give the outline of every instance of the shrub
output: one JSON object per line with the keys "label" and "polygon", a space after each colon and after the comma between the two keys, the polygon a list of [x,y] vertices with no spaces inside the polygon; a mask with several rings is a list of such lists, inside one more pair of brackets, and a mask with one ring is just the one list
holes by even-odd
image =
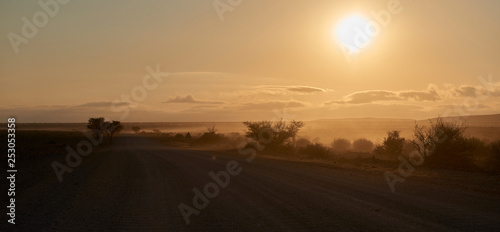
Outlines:
{"label": "shrub", "polygon": [[338,152],[342,153],[347,151],[351,149],[351,143],[349,140],[342,138],[337,138],[339,139],[334,139],[333,143],[332,141],[332,146],[335,151]]}
{"label": "shrub", "polygon": [[375,148],[374,152],[379,155],[386,156],[392,159],[396,159],[398,156],[402,155],[403,147],[405,140],[404,138],[400,137],[400,131],[396,130],[392,130],[394,131],[388,131],[387,133],[387,137],[385,137],[383,142],[381,145],[377,145]]}
{"label": "shrub", "polygon": [[306,155],[310,158],[317,159],[328,159],[332,157],[332,153],[329,148],[323,145],[318,143],[313,143],[315,144],[310,144],[308,145],[304,148],[300,149],[300,151],[301,153]]}
{"label": "shrub", "polygon": [[304,148],[311,144],[311,143],[308,139],[304,138],[300,138],[295,141],[295,147],[300,148]]}
{"label": "shrub", "polygon": [[355,140],[352,145],[354,151],[360,152],[364,152],[368,153],[372,152],[374,148],[374,143],[369,140],[364,138],[360,138],[360,139]]}
{"label": "shrub", "polygon": [[177,133],[174,137],[177,139],[183,139],[184,137],[184,135],[179,133]]}
{"label": "shrub", "polygon": [[212,127],[207,127],[207,132],[206,132],[195,141],[195,143],[206,144],[216,144],[220,143],[224,140],[224,136],[225,135],[216,133],[217,129],[216,131],[215,126],[210,126]]}
{"label": "shrub", "polygon": [[246,121],[243,123],[247,128],[245,136],[253,140],[261,145],[265,145],[267,149],[278,151],[288,150],[288,148],[293,147],[297,133],[304,125],[304,123],[300,121],[292,121],[287,123],[281,120],[277,122],[266,121],[252,122]]}
{"label": "shrub", "polygon": [[438,118],[434,121],[430,121],[430,128],[415,126],[413,143],[420,153],[426,157],[425,164],[429,166],[466,169],[473,167],[473,153],[476,148],[477,150],[478,142],[474,138],[470,138],[465,135],[465,131],[467,127],[463,121],[444,122],[442,118]]}

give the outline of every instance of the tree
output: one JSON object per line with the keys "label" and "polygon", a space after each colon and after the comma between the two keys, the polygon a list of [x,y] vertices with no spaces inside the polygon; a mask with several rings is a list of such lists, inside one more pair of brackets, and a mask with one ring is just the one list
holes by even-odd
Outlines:
{"label": "tree", "polygon": [[103,117],[99,117],[97,118],[89,118],[88,121],[87,125],[87,129],[89,129],[92,134],[93,137],[97,139],[102,140],[103,131],[105,120]]}
{"label": "tree", "polygon": [[351,149],[351,143],[348,139],[342,138],[337,138],[339,139],[334,139],[333,143],[332,141],[332,146],[335,151],[338,152],[342,153],[347,151]]}
{"label": "tree", "polygon": [[123,126],[120,121],[113,121],[109,122],[105,122],[105,131],[108,136],[111,145],[112,142],[113,136],[115,134],[117,134],[122,131],[124,127]]}
{"label": "tree", "polygon": [[139,126],[134,126],[131,128],[135,133],[139,133],[141,129]]}
{"label": "tree", "polygon": [[112,143],[112,141],[113,135],[118,133],[123,130],[123,125],[119,122],[121,121],[105,121],[104,117],[99,117],[97,118],[89,118],[87,125],[87,128],[92,132],[93,136],[95,136],[98,138],[102,138],[103,134],[106,134],[108,138],[110,143]]}
{"label": "tree", "polygon": [[298,132],[304,125],[304,123],[300,121],[292,121],[287,123],[282,120],[276,122],[266,121],[262,121],[254,122],[246,121],[242,123],[247,127],[247,131],[245,132],[245,136],[254,140],[254,141],[267,146],[272,149],[278,149],[286,147],[293,147]]}
{"label": "tree", "polygon": [[382,145],[377,145],[374,151],[376,154],[390,156],[388,157],[394,158],[392,157],[397,157],[400,155],[402,155],[403,147],[405,140],[404,138],[400,137],[400,131],[396,130],[392,130],[394,131],[389,131],[387,132],[387,136],[384,140]]}

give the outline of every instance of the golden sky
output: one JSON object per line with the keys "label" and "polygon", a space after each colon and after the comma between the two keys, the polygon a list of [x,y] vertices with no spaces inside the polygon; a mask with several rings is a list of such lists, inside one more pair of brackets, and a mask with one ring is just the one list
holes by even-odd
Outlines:
{"label": "golden sky", "polygon": [[[237,1],[221,0],[150,1],[84,1],[43,0],[39,1],[4,1],[0,3],[2,41],[0,45],[0,111],[2,117],[16,116],[19,122],[81,122],[92,116],[103,116],[122,121],[223,121],[268,120],[284,109],[298,121],[329,118],[372,117],[423,119],[440,115],[487,114],[500,113],[500,1],[490,0],[471,1],[391,0],[350,1],[316,0]],[[358,15],[368,24],[379,26],[377,33],[354,55],[343,49],[336,29],[353,15]],[[161,83],[147,77],[152,69],[161,72]],[[376,19],[388,11],[391,18]],[[31,23],[37,32],[29,31]],[[139,97],[136,93],[147,93]]]}

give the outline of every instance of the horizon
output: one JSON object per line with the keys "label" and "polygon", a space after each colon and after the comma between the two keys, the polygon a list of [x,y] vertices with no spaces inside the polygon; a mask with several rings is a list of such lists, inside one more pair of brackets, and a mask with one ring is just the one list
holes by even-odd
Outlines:
{"label": "horizon", "polygon": [[[451,116],[443,117],[439,116],[427,118],[422,118],[418,119],[412,118],[395,118],[373,117],[360,117],[338,118],[322,118],[307,120],[300,120],[298,121],[311,122],[325,120],[368,120],[372,119],[379,120],[406,120],[419,121],[432,120],[438,118],[449,118],[453,119],[458,118],[477,117],[490,116],[500,116],[500,114],[485,114],[483,115],[467,115]],[[253,121],[251,120],[243,120],[241,121],[121,121],[124,123],[240,123],[246,121]],[[63,124],[68,123],[68,124],[73,123],[87,123],[87,121],[55,121],[54,122],[44,121],[35,122],[20,122],[20,124],[26,123],[27,124],[42,124],[46,123],[48,124],[52,123],[56,124],[59,123]],[[292,119],[284,119],[287,121]],[[274,120],[280,120],[275,118],[274,118]]]}

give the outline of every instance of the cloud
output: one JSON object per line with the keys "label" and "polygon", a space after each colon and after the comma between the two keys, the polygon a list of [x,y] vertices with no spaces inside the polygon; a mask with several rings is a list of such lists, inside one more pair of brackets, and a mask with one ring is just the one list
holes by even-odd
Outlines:
{"label": "cloud", "polygon": [[405,91],[399,92],[398,96],[404,100],[424,101],[436,101],[441,100],[441,98],[436,89],[435,89],[431,87],[426,91]]}
{"label": "cloud", "polygon": [[478,86],[462,85],[457,87],[453,86],[449,86],[450,90],[449,91],[452,96],[457,97],[477,97],[484,96],[499,97],[500,95],[500,82],[499,82],[495,84],[491,84],[488,86]]}
{"label": "cloud", "polygon": [[94,108],[108,107],[108,108],[112,106],[126,106],[131,104],[127,102],[119,102],[115,103],[111,102],[89,102],[87,103],[86,103],[74,106],[75,107],[96,107]]}
{"label": "cloud", "polygon": [[263,85],[259,86],[255,86],[250,88],[257,90],[259,92],[263,92],[269,94],[277,95],[290,94],[311,94],[328,92],[333,91],[333,90],[316,87],[308,86],[288,86],[268,85]]}
{"label": "cloud", "polygon": [[470,86],[459,86],[459,87],[451,89],[451,93],[455,96],[460,97],[475,97],[478,90],[476,87]]}
{"label": "cloud", "polygon": [[346,96],[341,100],[337,100],[326,102],[325,105],[338,104],[362,104],[378,102],[397,101],[435,101],[442,100],[437,90],[434,86],[430,86],[427,90],[423,91],[408,90],[404,91],[373,90],[364,91],[360,91],[352,93]]}
{"label": "cloud", "polygon": [[306,86],[291,86],[286,88],[286,90],[293,92],[302,93],[313,93],[324,92],[331,91],[331,90],[314,87]]}
{"label": "cloud", "polygon": [[396,93],[390,91],[378,90],[372,90],[368,91],[362,91],[353,93],[348,95],[344,97],[344,100],[341,100],[331,101],[331,103],[346,104],[359,104],[375,102],[380,101],[384,101],[399,100]]}
{"label": "cloud", "polygon": [[195,104],[223,104],[223,102],[206,101],[202,101],[196,100],[191,96],[193,95],[188,95],[184,97],[180,96],[177,96],[173,98],[171,98],[161,103],[178,103]]}

